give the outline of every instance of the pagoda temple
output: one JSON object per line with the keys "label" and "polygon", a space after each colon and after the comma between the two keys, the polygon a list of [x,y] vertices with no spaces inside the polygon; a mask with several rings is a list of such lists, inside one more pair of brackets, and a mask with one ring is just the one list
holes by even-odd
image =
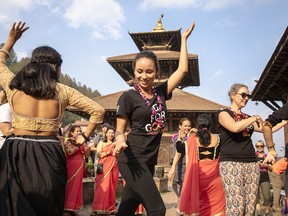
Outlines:
{"label": "pagoda temple", "polygon": [[[137,47],[139,51],[150,50],[154,52],[157,56],[160,66],[161,70],[154,81],[155,85],[165,82],[178,67],[179,56],[180,52],[181,40],[181,29],[173,31],[166,31],[162,24],[162,20],[163,16],[162,14],[160,19],[159,17],[156,27],[150,32],[132,33],[129,32],[129,34],[133,40]],[[132,53],[134,54],[121,55],[107,58],[108,63],[109,63],[129,86],[133,85],[134,75],[132,64],[137,54],[138,53]],[[200,86],[199,76],[198,57],[196,54],[188,54],[188,66],[189,70],[187,75],[182,81],[179,85],[178,88],[182,89],[189,86]]]}

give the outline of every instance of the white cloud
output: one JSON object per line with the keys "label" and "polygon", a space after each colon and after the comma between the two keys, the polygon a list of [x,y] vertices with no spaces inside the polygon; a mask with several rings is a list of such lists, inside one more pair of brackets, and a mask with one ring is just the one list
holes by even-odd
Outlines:
{"label": "white cloud", "polygon": [[172,0],[145,0],[140,3],[139,8],[142,10],[148,10],[152,8],[183,8],[191,6],[189,7],[201,8],[201,9],[210,11],[211,10],[215,10],[230,7],[234,7],[245,4],[245,2],[249,2],[250,1],[240,0],[176,0],[178,1]]}
{"label": "white cloud", "polygon": [[15,22],[21,18],[21,13],[24,11],[31,11],[35,9],[40,5],[45,6],[49,6],[52,2],[54,0],[8,0],[10,1],[5,1],[5,3],[2,3],[0,9],[0,23],[8,24],[9,22],[9,27],[10,27],[11,22]]}
{"label": "white cloud", "polygon": [[215,72],[210,76],[210,79],[215,79],[213,78],[218,77],[222,75],[223,74],[224,74],[223,70],[219,70]]}
{"label": "white cloud", "polygon": [[195,6],[195,8],[198,4],[199,0],[176,0],[178,1],[172,0],[145,0],[141,2],[139,6],[140,9],[143,10],[154,8],[176,8],[174,7],[183,8],[189,6]]}
{"label": "white cloud", "polygon": [[49,6],[53,1],[54,0],[33,0],[33,4],[34,3],[41,5]]}
{"label": "white cloud", "polygon": [[95,30],[92,34],[92,37],[95,39],[97,39],[104,40],[108,38],[106,37],[100,33],[96,31]]}
{"label": "white cloud", "polygon": [[206,1],[202,1],[202,5],[201,5],[204,10],[208,10],[208,11],[220,9],[224,8],[233,7],[241,6],[241,5],[245,4],[245,0],[208,0]]}
{"label": "white cloud", "polygon": [[[9,0],[11,1],[7,1],[4,3],[2,2],[0,9],[0,23],[9,24],[9,28],[11,24],[11,22],[13,22],[20,17],[20,11],[22,10],[26,10],[26,11],[31,9],[33,4],[32,5],[32,0]],[[10,15],[13,14],[13,16]]]}
{"label": "white cloud", "polygon": [[52,9],[51,12],[52,14],[56,14],[59,15],[63,13],[62,9],[60,7],[56,7]]}
{"label": "white cloud", "polygon": [[121,36],[121,25],[125,20],[124,13],[122,7],[118,3],[113,0],[98,1],[92,0],[74,0],[70,7],[65,11],[64,17],[68,22],[69,25],[74,28],[78,28],[81,26],[85,26],[92,27],[96,31],[92,34],[97,37],[100,36],[105,38],[105,34],[112,38],[117,39]]}

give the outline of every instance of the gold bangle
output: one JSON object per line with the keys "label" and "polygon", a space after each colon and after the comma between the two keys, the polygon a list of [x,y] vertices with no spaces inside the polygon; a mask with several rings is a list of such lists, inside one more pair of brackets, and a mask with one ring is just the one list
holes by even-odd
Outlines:
{"label": "gold bangle", "polygon": [[8,57],[9,58],[10,57],[10,53],[6,50],[2,48],[1,50],[0,48],[0,52],[1,52],[5,53]]}
{"label": "gold bangle", "polygon": [[0,58],[0,63],[6,64],[6,59],[1,57]]}

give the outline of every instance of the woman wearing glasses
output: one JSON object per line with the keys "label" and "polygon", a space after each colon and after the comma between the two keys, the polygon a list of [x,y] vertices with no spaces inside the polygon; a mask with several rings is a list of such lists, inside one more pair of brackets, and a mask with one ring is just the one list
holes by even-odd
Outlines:
{"label": "woman wearing glasses", "polygon": [[239,83],[234,83],[231,87],[228,93],[231,102],[230,106],[220,110],[218,113],[218,119],[221,138],[220,169],[220,173],[224,187],[226,200],[226,211],[227,215],[253,215],[255,211],[257,199],[258,187],[260,174],[255,152],[251,137],[254,131],[262,132],[262,118],[258,115],[251,116],[242,112],[242,108],[244,108],[251,97],[247,86]]}
{"label": "woman wearing glasses", "polygon": [[264,151],[264,142],[263,140],[259,140],[255,145],[256,149],[257,162],[260,169],[260,179],[259,186],[260,186],[258,194],[258,199],[256,208],[257,214],[258,215],[260,215],[260,188],[261,188],[262,195],[264,200],[263,205],[264,207],[265,205],[265,215],[269,215],[270,209],[271,200],[270,197],[270,181],[268,171],[268,165],[263,163],[267,155],[266,154]]}

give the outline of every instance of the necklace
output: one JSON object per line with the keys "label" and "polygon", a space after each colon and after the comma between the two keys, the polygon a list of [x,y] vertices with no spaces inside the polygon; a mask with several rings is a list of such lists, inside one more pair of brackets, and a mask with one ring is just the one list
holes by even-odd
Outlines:
{"label": "necklace", "polygon": [[[155,120],[160,127],[163,128],[165,125],[165,119],[163,115],[161,114],[163,110],[163,103],[160,97],[157,93],[156,89],[153,87],[152,86],[151,92],[156,96],[158,105],[158,109],[156,111],[154,107],[151,107],[151,112],[153,117],[154,115],[155,119]],[[148,100],[146,96],[142,91],[138,83],[137,82],[134,86],[137,91],[138,91],[142,98],[145,102],[148,107],[152,106],[151,105],[151,104]]]}
{"label": "necklace", "polygon": [[232,111],[234,116],[234,119],[238,121],[242,121],[240,120],[248,118],[248,115],[244,113],[240,112],[242,113],[238,113],[232,110],[231,107],[228,107],[228,109]]}

